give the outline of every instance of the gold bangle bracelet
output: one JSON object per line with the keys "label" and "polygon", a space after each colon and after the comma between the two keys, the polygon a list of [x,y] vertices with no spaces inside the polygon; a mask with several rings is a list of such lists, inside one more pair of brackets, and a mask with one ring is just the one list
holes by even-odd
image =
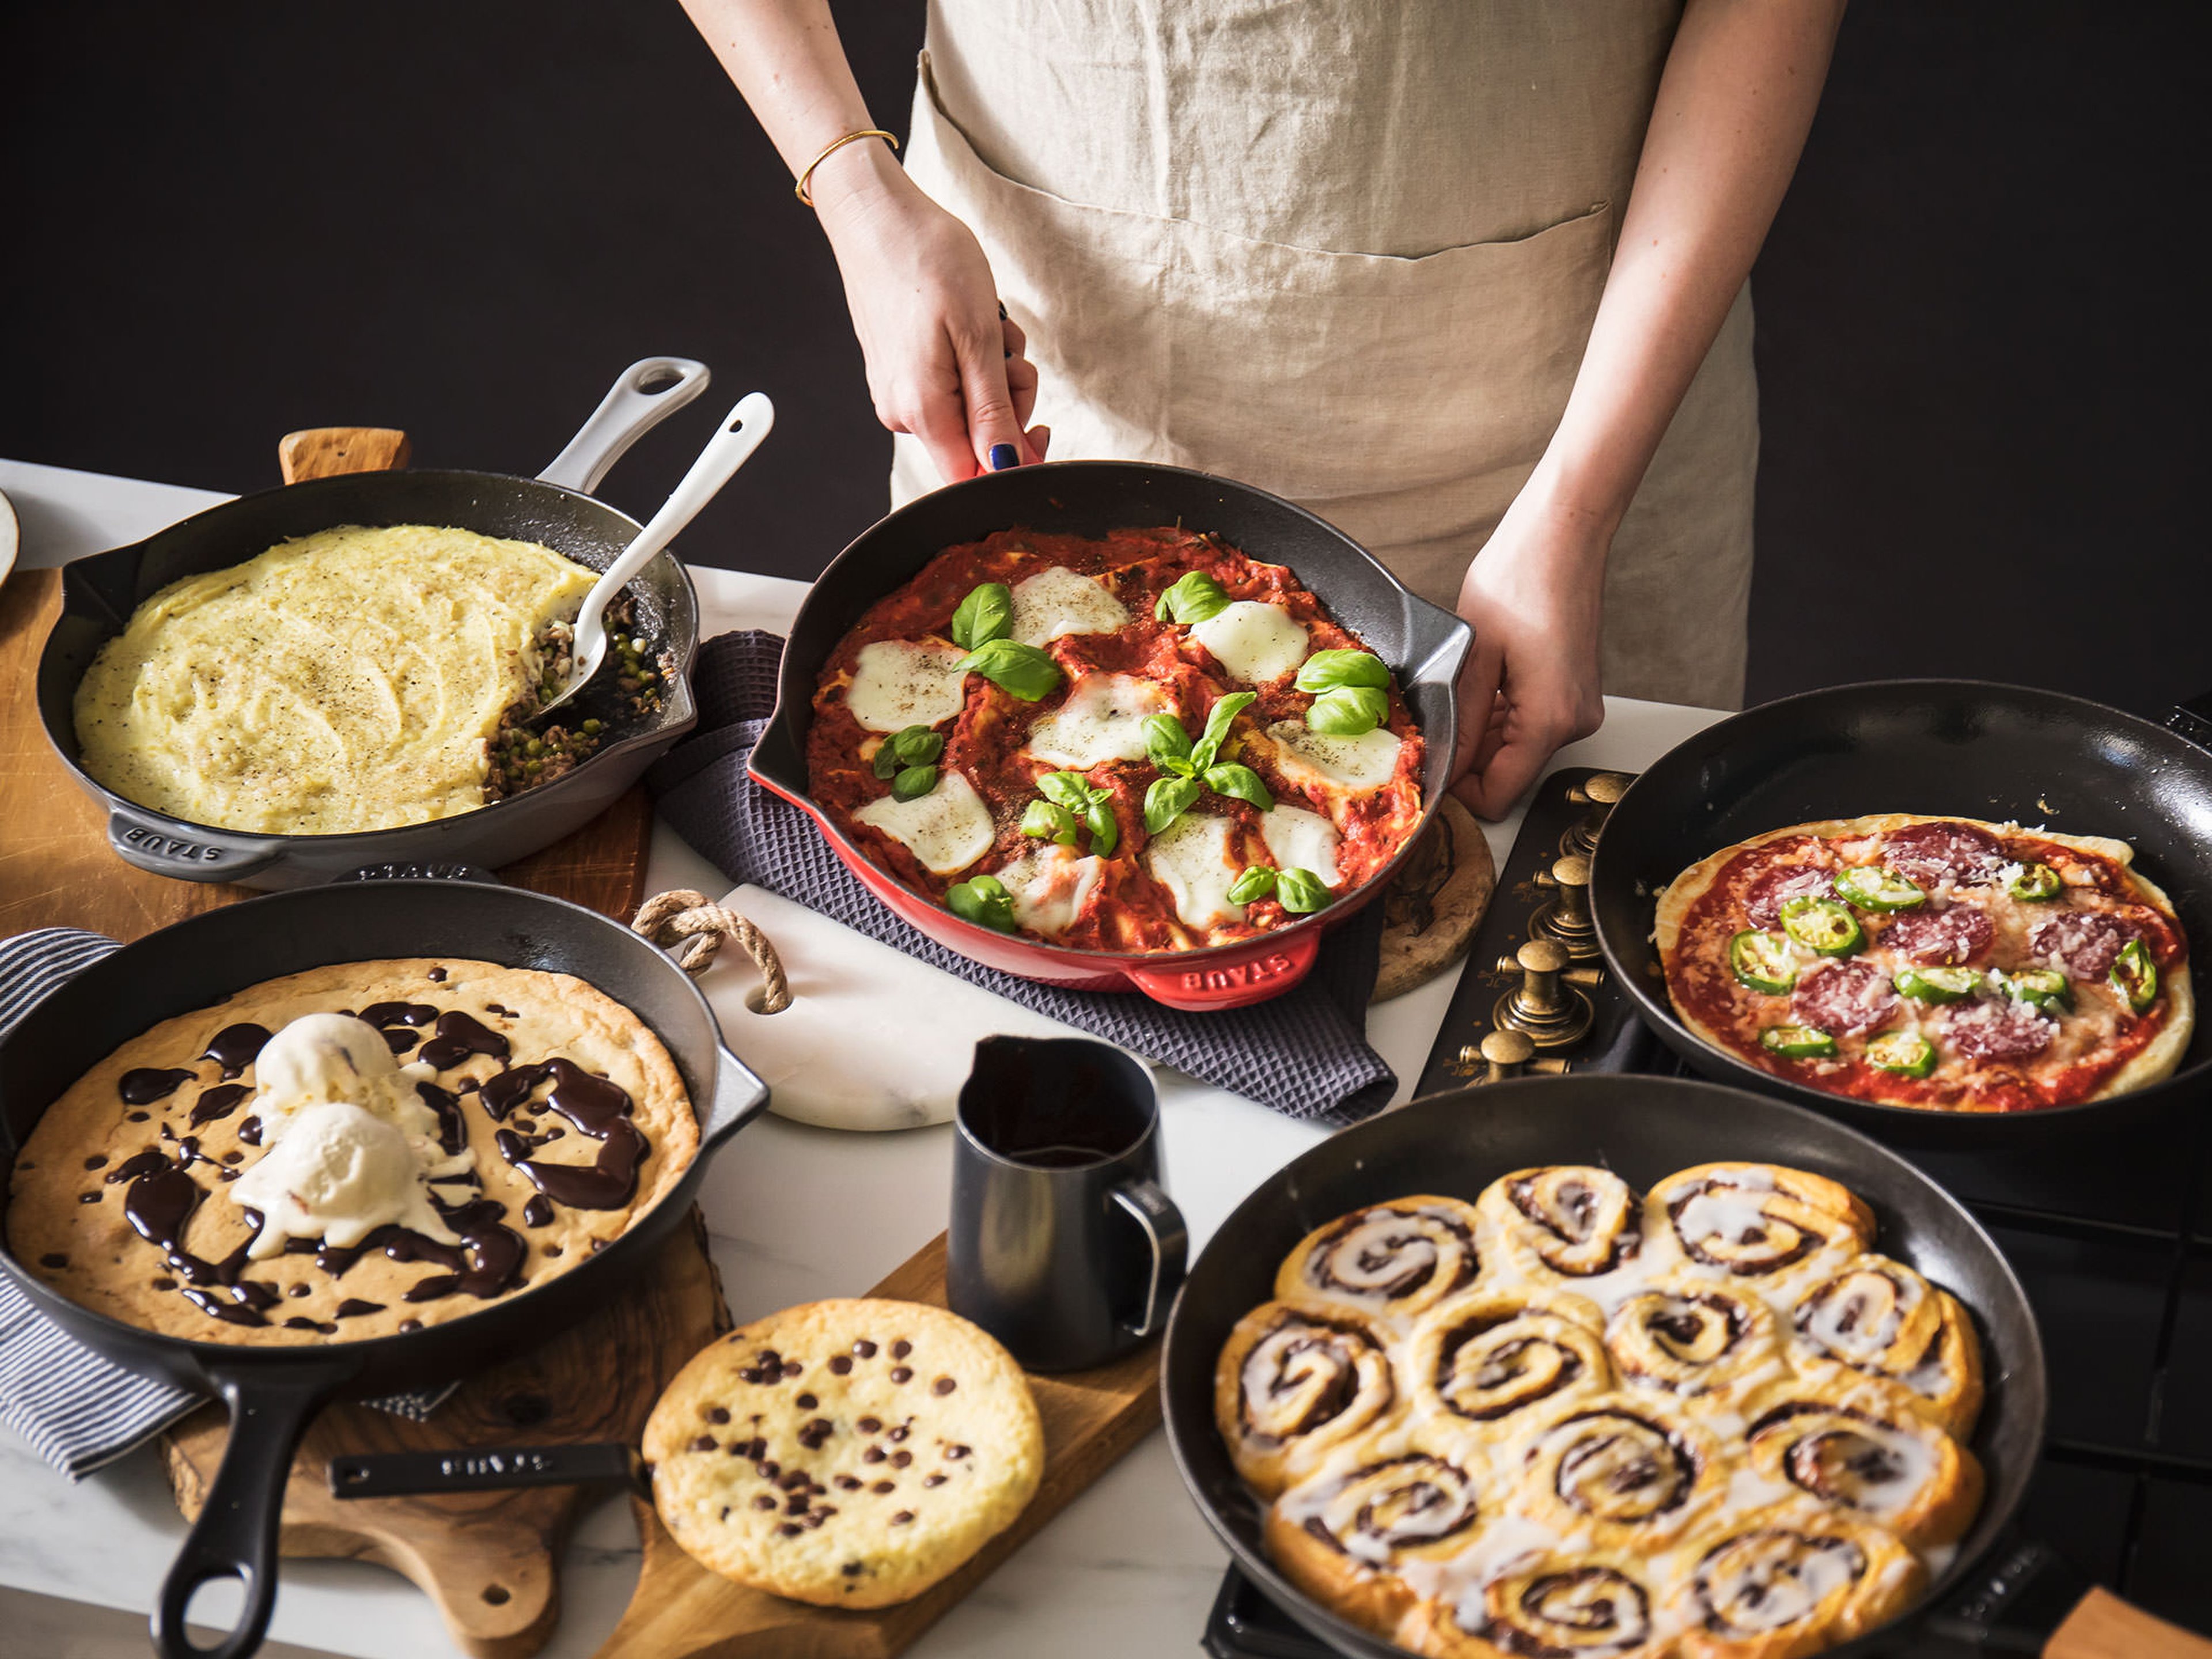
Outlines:
{"label": "gold bangle bracelet", "polygon": [[808,188],[811,175],[819,166],[838,149],[854,142],[872,138],[879,138],[886,142],[896,153],[899,147],[898,140],[892,132],[878,129],[866,129],[848,133],[830,143],[799,173],[794,185],[794,194],[802,204],[812,209],[814,203]]}

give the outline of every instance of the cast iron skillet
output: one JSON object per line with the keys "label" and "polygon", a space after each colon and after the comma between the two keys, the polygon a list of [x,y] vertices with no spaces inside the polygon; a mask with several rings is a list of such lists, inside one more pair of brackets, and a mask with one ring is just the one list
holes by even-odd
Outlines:
{"label": "cast iron skillet", "polygon": [[1948,1113],[1844,1099],[1766,1072],[1698,1039],[1672,1013],[1652,939],[1656,892],[1694,862],[1742,838],[1800,823],[1894,811],[1964,816],[2122,839],[2135,847],[2137,868],[2167,893],[2194,951],[2212,946],[2212,752],[2172,731],[2093,702],[2049,691],[1970,681],[1909,680],[1832,688],[1772,702],[1712,726],[1668,752],[1638,775],[1610,815],[1593,860],[1589,901],[1607,965],[1658,1036],[1701,1073],[1799,1102],[1904,1146],[2016,1146],[2023,1136],[2112,1127],[2160,1112],[2181,1097],[2200,1097],[2212,1072],[2212,1024],[2203,1014],[2180,1066],[2170,1080],[2105,1101],[2017,1114]]}
{"label": "cast iron skillet", "polygon": [[131,803],[101,786],[80,767],[71,706],[77,686],[100,647],[123,628],[137,605],[173,580],[246,561],[282,540],[345,525],[432,524],[543,544],[592,568],[605,569],[640,531],[638,522],[588,493],[641,433],[705,390],[709,371],[691,360],[650,357],[628,368],[562,454],[536,480],[472,471],[365,472],[316,479],[243,496],[187,518],[140,543],[79,560],[64,568],[63,607],[42,652],[37,679],[40,713],[48,738],[79,785],[107,811],[109,844],[125,862],[161,876],[276,889],[315,884],[368,866],[434,862],[499,867],[557,841],[605,810],[697,720],[689,680],[697,640],[696,594],[672,550],[658,556],[630,585],[642,635],[675,659],[660,708],[644,717],[617,710],[611,675],[604,672],[579,702],[578,714],[605,719],[610,735],[590,757],[557,781],[465,814],[390,830],[331,836],[268,835],[203,826]]}
{"label": "cast iron skillet", "polygon": [[[233,1430],[219,1473],[162,1589],[152,1626],[163,1659],[239,1659],[258,1647],[273,1607],[283,1491],[294,1450],[308,1421],[331,1398],[373,1396],[447,1380],[525,1351],[576,1323],[653,1259],[654,1246],[687,1216],[711,1155],[767,1103],[768,1087],[722,1047],[713,1012],[688,976],[656,947],[594,911],[550,897],[475,881],[348,881],[224,907],[186,920],[125,946],[53,991],[0,1042],[0,1144],[12,1161],[46,1107],[82,1073],[148,1027],[264,980],[337,961],[430,955],[475,959],[580,976],[639,1014],[669,1048],[700,1117],[701,1151],[672,1189],[611,1245],[556,1278],[481,1311],[412,1333],[317,1346],[255,1347],[185,1340],[120,1323],[59,1297],[0,1246],[0,1270],[72,1336],[123,1365],[226,1401]],[[244,1581],[241,1621],[216,1648],[198,1649],[185,1632],[185,1609],[198,1585],[227,1576]]]}
{"label": "cast iron skillet", "polygon": [[1202,1011],[1244,1006],[1285,992],[1310,970],[1322,934],[1382,891],[1398,860],[1328,908],[1255,939],[1188,951],[1145,954],[1079,950],[1010,936],[963,921],[873,866],[810,798],[805,747],[815,688],[824,661],[866,609],[897,588],[945,549],[1013,527],[1097,537],[1116,529],[1175,525],[1213,532],[1254,559],[1288,567],[1338,622],[1360,637],[1393,669],[1425,742],[1423,825],[1442,800],[1456,739],[1455,683],[1473,639],[1468,624],[1413,594],[1356,542],[1313,514],[1254,487],[1200,471],[1133,462],[1071,460],[991,473],[926,495],[879,521],[847,547],[816,581],[799,611],[781,659],[777,706],[750,760],[752,776],[813,817],[836,854],[891,909],[937,942],[993,968],[1043,982],[1087,990],[1136,990],[1170,1006]]}
{"label": "cast iron skillet", "polygon": [[[1776,1162],[1819,1173],[1844,1184],[1871,1205],[1878,1221],[1877,1247],[1956,1293],[1972,1312],[1984,1344],[1987,1396],[1972,1446],[1987,1471],[1984,1507],[1922,1606],[1933,1606],[1988,1556],[2020,1505],[2045,1435],[2047,1383],[2039,1334],[2024,1291],[1995,1244],[1964,1207],[1909,1163],[1855,1132],[1795,1107],[1695,1080],[1593,1074],[1520,1079],[1419,1101],[1337,1134],[1274,1173],[1235,1209],[1192,1267],[1170,1322],[1162,1364],[1164,1416],[1175,1460],[1194,1498],[1244,1574],[1310,1632],[1339,1652],[1363,1659],[1397,1659],[1402,1650],[1329,1612],[1278,1572],[1261,1547],[1262,1507],[1239,1480],[1214,1425],[1215,1360],[1238,1318],[1271,1297],[1279,1262],[1307,1232],[1354,1208],[1423,1192],[1473,1199],[1492,1181],[1518,1168],[1592,1162],[1613,1169],[1641,1191],[1676,1170],[1712,1160]],[[1872,1635],[1826,1650],[1836,1659],[1884,1650]]]}

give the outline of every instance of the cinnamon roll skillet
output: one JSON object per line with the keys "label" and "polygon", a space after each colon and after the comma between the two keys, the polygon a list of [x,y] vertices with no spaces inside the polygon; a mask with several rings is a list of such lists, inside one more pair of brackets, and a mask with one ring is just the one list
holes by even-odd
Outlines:
{"label": "cinnamon roll skillet", "polygon": [[1932,1577],[1928,1556],[1957,1542],[1980,1507],[1983,1472],[1967,1445],[1983,1399],[1980,1342],[1966,1309],[1907,1265],[1875,1252],[1875,1218],[1855,1194],[1817,1175],[1774,1165],[1717,1163],[1680,1171],[1640,1195],[1609,1170],[1579,1165],[1513,1171],[1472,1202],[1422,1194],[1348,1213],[1308,1235],[1281,1264],[1276,1297],[1239,1322],[1216,1366],[1216,1421],[1242,1475],[1268,1501],[1266,1547],[1285,1574],[1317,1600],[1416,1653],[1482,1659],[1541,1653],[1584,1659],[1802,1659],[1869,1630],[1910,1607]]}

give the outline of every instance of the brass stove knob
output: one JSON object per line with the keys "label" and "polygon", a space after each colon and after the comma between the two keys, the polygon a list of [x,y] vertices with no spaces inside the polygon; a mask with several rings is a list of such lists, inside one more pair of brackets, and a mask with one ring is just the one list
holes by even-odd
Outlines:
{"label": "brass stove knob", "polygon": [[1518,1075],[1534,1056],[1535,1044],[1526,1033],[1511,1029],[1494,1030],[1483,1037],[1479,1050],[1487,1066],[1485,1081],[1497,1082]]}
{"label": "brass stove knob", "polygon": [[1593,851],[1611,811],[1632,781],[1631,775],[1600,771],[1569,790],[1569,799],[1589,808],[1583,819],[1564,834],[1560,849],[1564,855],[1587,856]]}
{"label": "brass stove knob", "polygon": [[1498,972],[1522,974],[1522,985],[1501,996],[1493,1011],[1493,1022],[1499,1029],[1523,1032],[1540,1050],[1571,1046],[1587,1033],[1594,1018],[1591,1001],[1577,985],[1595,982],[1595,972],[1571,969],[1568,948],[1553,939],[1537,936],[1522,944],[1513,957],[1498,958]]}
{"label": "brass stove knob", "polygon": [[1554,891],[1559,896],[1539,910],[1531,921],[1531,933],[1560,942],[1576,961],[1594,959],[1601,954],[1589,903],[1589,860],[1577,854],[1558,859],[1548,872],[1540,872],[1534,879],[1537,885]]}

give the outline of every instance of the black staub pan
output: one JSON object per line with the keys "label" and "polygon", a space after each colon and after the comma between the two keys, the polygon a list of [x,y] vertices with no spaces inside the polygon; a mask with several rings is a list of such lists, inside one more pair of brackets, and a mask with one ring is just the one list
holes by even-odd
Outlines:
{"label": "black staub pan", "polygon": [[1640,775],[1610,814],[1593,860],[1589,900],[1607,964],[1656,1035],[1699,1073],[1804,1103],[1905,1146],[1988,1146],[2031,1134],[2108,1127],[2202,1096],[2212,1079],[2212,1030],[2203,1018],[2179,1068],[2168,1081],[2106,1101],[2017,1114],[1945,1113],[1842,1099],[1768,1073],[1703,1042],[1674,1017],[1652,939],[1656,894],[1691,864],[1733,842],[1799,823],[1896,811],[1966,817],[2121,839],[2134,846],[2136,868],[2168,894],[2195,953],[2212,947],[2212,751],[2185,735],[2185,714],[2168,729],[2095,703],[2057,693],[1971,681],[1911,680],[1832,688],[1770,702],[1714,725],[1667,753]]}
{"label": "black staub pan", "polygon": [[[121,1364],[225,1401],[233,1429],[220,1472],[160,1595],[153,1630],[162,1659],[240,1659],[260,1644],[274,1602],[282,1493],[302,1431],[325,1402],[442,1382],[529,1349],[575,1324],[653,1259],[654,1246],[688,1214],[711,1155],[767,1104],[768,1088],[722,1047],[714,1018],[698,990],[666,955],[618,924],[580,906],[525,891],[462,880],[343,882],[262,898],[199,915],[125,946],[54,991],[0,1042],[0,1140],[10,1164],[46,1109],[83,1072],[149,1026],[270,978],[334,962],[439,955],[577,975],[638,1014],[669,1048],[699,1116],[701,1152],[670,1193],[607,1248],[542,1285],[473,1314],[409,1334],[316,1346],[254,1347],[191,1341],[124,1325],[58,1297],[0,1248],[0,1269],[70,1334]],[[200,1584],[228,1577],[243,1581],[246,1605],[239,1624],[212,1650],[192,1646],[185,1629],[185,1607]]]}
{"label": "black staub pan", "polygon": [[[1329,1648],[1359,1659],[1396,1659],[1402,1650],[1307,1598],[1274,1568],[1261,1547],[1262,1509],[1238,1478],[1213,1422],[1215,1360],[1237,1319],[1271,1296],[1278,1264],[1308,1231],[1348,1211],[1421,1192],[1474,1199],[1491,1181],[1520,1168],[1568,1163],[1603,1164],[1642,1191],[1674,1171],[1707,1161],[1752,1160],[1815,1171],[1848,1186],[1871,1206],[1880,1223],[1876,1246],[1954,1291],[1972,1311],[1984,1346],[1988,1393],[1973,1446],[1987,1472],[1985,1505],[1923,1607],[1936,1607],[1993,1551],[2021,1504],[2044,1438],[2047,1401],[2043,1347],[2025,1292],[1996,1246],[1965,1208],[1906,1161],[1854,1131],[1792,1106],[1696,1080],[1594,1074],[1510,1081],[1417,1102],[1334,1135],[1264,1181],[1223,1224],[1192,1267],[1170,1321],[1162,1365],[1164,1413],[1173,1453],[1191,1495],[1247,1577]],[[1898,1629],[1886,1630],[1826,1650],[1837,1659],[1892,1653]]]}

